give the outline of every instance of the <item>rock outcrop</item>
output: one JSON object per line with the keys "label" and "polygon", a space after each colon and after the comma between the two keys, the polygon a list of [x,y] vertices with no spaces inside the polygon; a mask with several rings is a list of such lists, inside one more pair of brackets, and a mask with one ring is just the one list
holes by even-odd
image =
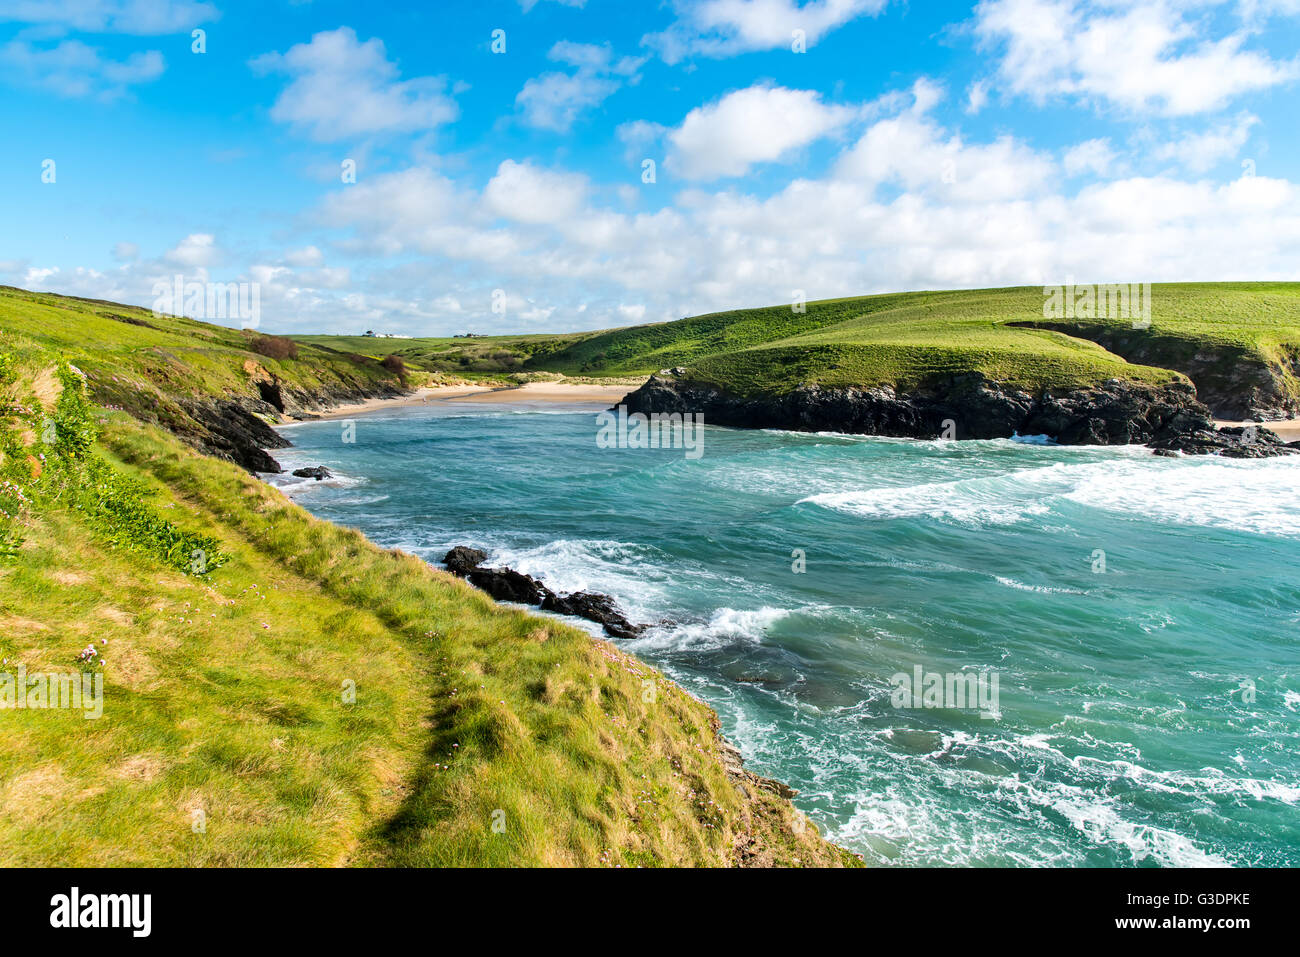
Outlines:
{"label": "rock outcrop", "polygon": [[[1230,430],[1216,431],[1209,410],[1197,400],[1194,387],[1182,381],[1160,385],[1114,379],[1095,386],[1045,390],[1037,394],[989,380],[976,372],[937,380],[903,393],[888,385],[871,388],[804,386],[783,394],[745,397],[731,395],[712,384],[674,375],[656,375],[622,401],[630,413],[699,413],[710,424],[747,428],[774,428],[798,431],[827,431],[911,438],[991,439],[1044,434],[1063,444],[1088,445],[1149,444],[1173,448],[1181,437],[1215,434],[1216,450],[1245,446]],[[1255,442],[1250,448],[1284,454],[1286,446]],[[1192,441],[1187,449],[1201,448]]]}
{"label": "rock outcrop", "polygon": [[446,554],[442,562],[450,572],[465,579],[497,600],[540,607],[544,610],[586,619],[600,624],[611,637],[626,639],[635,638],[645,630],[645,626],[633,624],[620,612],[611,596],[581,591],[565,596],[558,595],[536,579],[509,568],[485,568],[482,564],[487,557],[485,552],[465,546],[457,546]]}
{"label": "rock outcrop", "polygon": [[1175,370],[1185,375],[1195,383],[1197,396],[1218,419],[1268,421],[1292,417],[1300,413],[1300,402],[1288,381],[1293,383],[1297,372],[1295,355],[1274,359],[1240,346],[1181,337],[1149,328],[1136,328],[1102,323],[1055,320],[1032,320],[1007,323],[1013,327],[1045,329],[1097,343],[1107,350],[1133,363]]}
{"label": "rock outcrop", "polygon": [[274,430],[266,421],[247,407],[253,400],[229,400],[191,397],[179,400],[179,404],[197,428],[174,428],[178,435],[196,445],[205,452],[234,463],[252,472],[279,473],[283,471],[278,463],[266,450],[290,447],[291,443]]}
{"label": "rock outcrop", "polygon": [[1265,458],[1295,453],[1300,443],[1287,443],[1270,430],[1260,427],[1228,427],[1215,430],[1200,430],[1172,437],[1152,443],[1153,450],[1158,454],[1175,454],[1179,453],[1191,455],[1216,454],[1231,458]]}

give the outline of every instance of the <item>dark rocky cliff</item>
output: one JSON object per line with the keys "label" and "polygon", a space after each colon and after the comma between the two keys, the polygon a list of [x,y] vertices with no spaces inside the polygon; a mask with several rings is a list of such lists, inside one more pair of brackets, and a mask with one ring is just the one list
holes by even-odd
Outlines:
{"label": "dark rocky cliff", "polygon": [[1183,382],[1160,386],[1114,379],[1095,386],[1033,393],[990,381],[977,373],[952,377],[903,393],[889,386],[857,389],[805,386],[781,395],[734,396],[707,382],[661,372],[623,400],[630,413],[700,413],[709,424],[737,427],[839,432],[924,439],[986,439],[1044,434],[1063,444],[1088,445],[1148,444],[1159,449],[1202,452],[1217,451],[1246,458],[1291,451],[1267,429],[1216,431],[1209,408],[1198,401],[1193,386]]}

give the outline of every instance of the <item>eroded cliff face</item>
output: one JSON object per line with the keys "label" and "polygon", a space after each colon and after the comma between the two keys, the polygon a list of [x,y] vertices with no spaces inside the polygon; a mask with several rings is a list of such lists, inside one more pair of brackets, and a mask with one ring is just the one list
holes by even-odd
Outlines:
{"label": "eroded cliff face", "polygon": [[371,399],[397,397],[408,393],[396,379],[386,382],[367,379],[359,376],[347,377],[336,372],[326,381],[315,387],[304,387],[283,381],[257,362],[249,360],[244,363],[244,371],[249,378],[248,398],[261,400],[264,407],[258,412],[295,419],[311,418],[312,414],[330,410],[340,405],[362,402]]}
{"label": "eroded cliff face", "polygon": [[1095,386],[1032,393],[990,381],[978,372],[939,380],[903,393],[889,386],[859,389],[806,386],[784,394],[746,397],[731,395],[709,383],[670,374],[657,374],[623,401],[630,413],[701,413],[710,424],[747,428],[775,428],[799,431],[826,431],[924,439],[989,439],[1044,434],[1063,444],[1088,445],[1146,444],[1178,451],[1217,451],[1232,455],[1280,454],[1291,450],[1266,430],[1216,432],[1210,410],[1197,400],[1194,388],[1185,382],[1155,385],[1113,379]]}
{"label": "eroded cliff face", "polygon": [[1130,362],[1174,370],[1187,376],[1195,384],[1197,396],[1218,419],[1269,421],[1291,418],[1300,415],[1300,395],[1297,391],[1297,374],[1300,370],[1300,356],[1289,352],[1276,362],[1244,348],[1163,334],[1153,329],[1137,329],[1055,320],[1008,323],[1017,327],[1050,330],[1093,342]]}
{"label": "eroded cliff face", "polygon": [[144,421],[160,425],[199,450],[254,472],[279,473],[282,467],[268,451],[292,445],[271,427],[289,419],[305,419],[341,405],[407,394],[396,380],[389,382],[360,378],[352,380],[337,376],[313,388],[293,386],[278,379],[258,363],[250,360],[243,365],[248,379],[242,392],[221,396],[183,394],[166,387],[166,383],[153,382],[153,393],[111,380],[101,380],[91,383],[96,401],[108,407],[120,407]]}

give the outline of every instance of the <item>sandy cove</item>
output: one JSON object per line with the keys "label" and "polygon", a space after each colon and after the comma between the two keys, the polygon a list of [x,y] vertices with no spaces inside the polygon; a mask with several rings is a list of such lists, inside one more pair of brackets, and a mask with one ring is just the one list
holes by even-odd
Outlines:
{"label": "sandy cove", "polygon": [[510,404],[519,405],[575,404],[611,406],[636,389],[635,385],[604,385],[546,382],[535,382],[513,387],[464,386],[422,387],[409,395],[387,399],[375,399],[343,405],[315,416],[320,419],[342,418],[384,409],[429,405],[435,403]]}

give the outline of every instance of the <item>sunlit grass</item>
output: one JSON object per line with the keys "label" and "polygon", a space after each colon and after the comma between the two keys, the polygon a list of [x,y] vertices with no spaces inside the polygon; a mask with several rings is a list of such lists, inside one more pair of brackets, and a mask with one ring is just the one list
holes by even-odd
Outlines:
{"label": "sunlit grass", "polygon": [[215,541],[228,561],[204,577],[191,576],[136,548],[119,548],[81,512],[48,504],[30,507],[19,518],[24,541],[13,563],[0,567],[0,654],[7,670],[72,672],[77,654],[92,642],[105,664],[103,717],[93,721],[74,710],[0,710],[0,862],[10,865],[729,865],[745,847],[761,863],[815,865],[855,861],[817,836],[786,802],[750,784],[744,793],[719,761],[713,713],[637,660],[579,630],[497,605],[480,592],[407,554],[378,548],[353,531],[319,521],[237,467],[195,453],[154,427],[114,412],[94,450],[169,522]]}

